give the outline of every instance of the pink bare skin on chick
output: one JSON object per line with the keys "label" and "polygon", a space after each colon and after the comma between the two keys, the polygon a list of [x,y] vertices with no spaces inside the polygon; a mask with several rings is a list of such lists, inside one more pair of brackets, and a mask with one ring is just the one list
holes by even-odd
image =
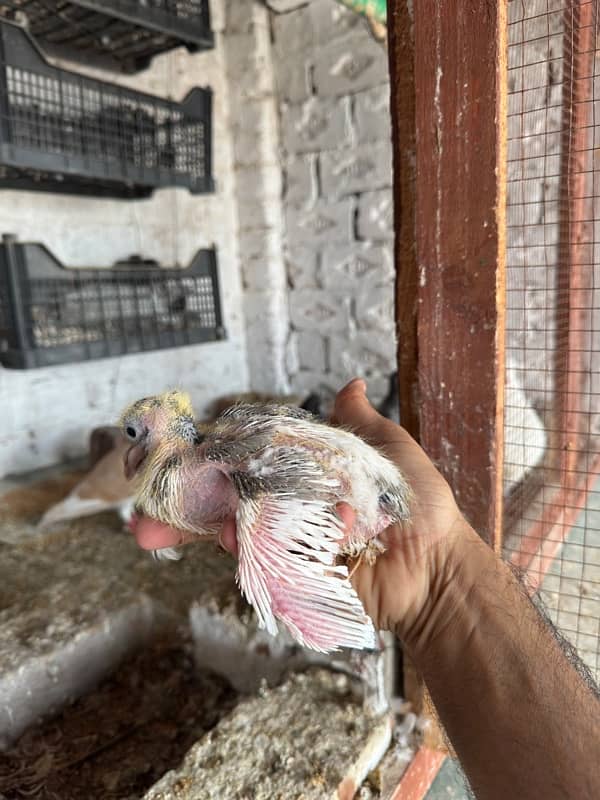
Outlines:
{"label": "pink bare skin on chick", "polygon": [[[195,534],[173,528],[155,520],[145,517],[137,517],[131,523],[130,528],[139,546],[143,549],[152,550],[181,545],[196,541],[200,541],[200,537]],[[228,519],[224,524],[217,540],[223,549],[229,552],[237,558],[238,549],[235,523],[234,519]],[[355,516],[353,509],[347,503],[340,503],[337,507],[337,511],[344,524],[345,529],[349,532],[353,528]]]}

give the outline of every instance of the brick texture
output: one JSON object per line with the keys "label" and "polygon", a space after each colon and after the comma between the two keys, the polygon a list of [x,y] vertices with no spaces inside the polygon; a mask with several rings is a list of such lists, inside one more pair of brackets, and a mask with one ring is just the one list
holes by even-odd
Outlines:
{"label": "brick texture", "polygon": [[315,59],[314,78],[317,93],[322,96],[343,96],[384,83],[388,80],[387,54],[384,48],[379,44],[365,31],[358,31],[346,39],[331,46],[320,49]]}
{"label": "brick texture", "polygon": [[334,197],[354,194],[392,186],[392,159],[391,142],[379,142],[367,147],[356,147],[336,150],[321,154],[321,182],[322,190],[325,195]]}
{"label": "brick texture", "polygon": [[345,286],[354,293],[358,294],[365,285],[371,286],[382,285],[389,287],[394,278],[393,251],[391,243],[377,245],[367,242],[355,242],[345,247],[333,246],[324,248],[322,253],[321,270],[321,281],[324,287],[332,289],[341,286]]}
{"label": "brick texture", "polygon": [[350,143],[351,128],[350,123],[350,107],[348,98],[323,101],[314,97],[299,106],[286,106],[282,114],[282,122],[285,147],[288,152],[317,152],[336,148],[346,142]]}
{"label": "brick texture", "polygon": [[286,209],[287,235],[288,245],[292,248],[299,246],[317,248],[334,243],[346,244],[352,242],[353,230],[354,206],[353,200],[349,198],[335,202],[328,202],[320,199],[312,208],[302,210],[290,205]]}
{"label": "brick texture", "polygon": [[394,234],[393,221],[393,199],[391,190],[382,190],[373,192],[366,192],[360,196],[358,211],[358,235],[361,240],[377,240],[392,239]]}
{"label": "brick texture", "polygon": [[362,18],[332,0],[313,0],[287,13],[272,15],[273,48],[281,127],[285,228],[284,247],[287,270],[290,330],[287,361],[291,385],[297,392],[320,391],[327,405],[343,381],[357,373],[367,377],[372,397],[384,396],[389,375],[395,370],[392,193],[392,164],[387,53],[372,37]]}
{"label": "brick texture", "polygon": [[[251,390],[285,393],[289,387],[286,360],[289,325],[287,314],[286,275],[282,236],[283,226],[282,195],[285,183],[279,160],[279,126],[276,84],[270,33],[270,12],[265,6],[249,0],[226,0],[225,60],[229,94],[230,127],[233,135],[233,159],[237,215],[237,237],[239,264],[242,278],[247,360]],[[294,182],[290,181],[288,188],[297,203],[305,195],[311,196],[310,171],[298,161]]]}

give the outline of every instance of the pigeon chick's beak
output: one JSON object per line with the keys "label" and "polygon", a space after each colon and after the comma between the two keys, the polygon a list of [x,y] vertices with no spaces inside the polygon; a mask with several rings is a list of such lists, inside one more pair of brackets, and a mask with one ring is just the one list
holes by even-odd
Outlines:
{"label": "pigeon chick's beak", "polygon": [[124,458],[124,470],[126,479],[131,480],[135,475],[138,469],[146,456],[146,450],[140,443],[129,448],[126,452]]}

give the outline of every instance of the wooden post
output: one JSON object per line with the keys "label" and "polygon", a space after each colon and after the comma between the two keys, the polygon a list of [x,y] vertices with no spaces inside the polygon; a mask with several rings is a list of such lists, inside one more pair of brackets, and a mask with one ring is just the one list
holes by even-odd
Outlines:
{"label": "wooden post", "polygon": [[392,4],[389,22],[395,188],[397,293],[402,422],[419,440],[450,482],[460,505],[476,529],[498,549],[501,541],[504,354],[504,291],[506,131],[506,5],[504,0],[425,0],[413,4],[412,18],[403,0]]}
{"label": "wooden post", "polygon": [[[506,85],[507,81],[506,0],[397,0],[388,4],[394,164],[398,354],[402,424],[416,437],[447,478],[467,519],[499,551],[501,543],[503,438],[506,141]],[[418,710],[432,708],[426,692],[408,664],[404,674],[413,675],[408,695]],[[435,726],[425,745],[439,747],[443,737]],[[429,752],[421,754],[424,764],[442,763]],[[421,791],[422,775],[435,776],[435,768],[419,770]]]}
{"label": "wooden post", "polygon": [[561,164],[559,257],[557,287],[557,320],[555,377],[556,407],[554,430],[560,441],[552,442],[558,457],[562,485],[570,489],[578,482],[577,470],[585,445],[586,417],[584,379],[588,364],[592,326],[591,299],[593,263],[594,221],[594,142],[592,110],[594,103],[594,62],[596,53],[594,17],[594,3],[590,0],[574,0],[564,12],[563,75],[563,119],[561,149]]}
{"label": "wooden post", "polygon": [[418,275],[418,374],[421,442],[450,482],[461,508],[478,532],[499,549],[501,537],[503,429],[506,142],[506,2],[502,0],[423,0],[414,7],[416,111],[416,236]]}
{"label": "wooden post", "polygon": [[402,424],[415,439],[419,440],[417,311],[418,297],[418,275],[416,257],[416,215],[415,176],[416,142],[414,53],[414,28],[408,0],[399,0],[388,5],[389,53],[394,170],[395,252],[396,274],[396,325],[398,336],[398,356],[400,411]]}

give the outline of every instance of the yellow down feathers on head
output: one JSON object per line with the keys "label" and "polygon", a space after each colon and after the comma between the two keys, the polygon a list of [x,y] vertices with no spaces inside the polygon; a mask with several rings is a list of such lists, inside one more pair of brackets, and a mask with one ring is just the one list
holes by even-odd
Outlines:
{"label": "yellow down feathers on head", "polygon": [[150,412],[160,409],[166,412],[169,417],[178,417],[182,416],[193,417],[193,409],[190,397],[187,393],[176,390],[170,390],[159,395],[140,399],[128,407],[121,417],[121,424],[130,417],[141,417]]}

